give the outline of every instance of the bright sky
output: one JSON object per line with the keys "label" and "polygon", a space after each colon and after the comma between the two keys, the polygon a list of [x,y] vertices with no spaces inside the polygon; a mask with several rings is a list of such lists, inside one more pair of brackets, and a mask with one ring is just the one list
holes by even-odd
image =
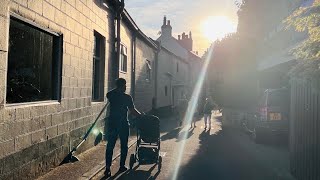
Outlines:
{"label": "bright sky", "polygon": [[235,5],[234,0],[125,0],[125,6],[131,16],[146,35],[154,39],[158,37],[158,33],[161,29],[161,26],[163,22],[163,16],[166,15],[168,20],[171,20],[171,24],[173,28],[173,36],[177,38],[178,34],[182,34],[183,31],[187,33],[191,30],[193,34],[194,46],[194,50],[199,52],[201,54],[206,50],[214,39],[219,38],[223,35],[224,31],[232,31],[236,28],[237,20],[237,13],[236,15],[237,8]]}

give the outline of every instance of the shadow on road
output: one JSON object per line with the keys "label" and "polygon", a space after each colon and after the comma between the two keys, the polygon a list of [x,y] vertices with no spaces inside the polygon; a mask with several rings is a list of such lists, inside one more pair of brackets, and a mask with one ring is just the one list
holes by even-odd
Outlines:
{"label": "shadow on road", "polygon": [[289,172],[288,162],[285,156],[287,152],[282,152],[278,149],[273,147],[266,147],[253,143],[248,136],[234,129],[225,129],[217,131],[210,135],[210,130],[204,130],[199,134],[200,146],[196,153],[188,162],[188,163],[180,167],[180,170],[177,178],[182,180],[205,179],[214,179],[218,180],[231,179],[244,180],[257,179],[261,180],[278,179],[290,179],[292,178]]}
{"label": "shadow on road", "polygon": [[187,130],[180,132],[177,138],[176,142],[179,142],[183,140],[189,139],[194,133],[193,130],[194,132],[195,127],[191,127],[193,128],[190,128]]}
{"label": "shadow on road", "polygon": [[154,164],[148,171],[138,170],[137,170],[139,166],[135,166],[132,170],[129,170],[121,174],[121,173],[117,175],[117,174],[112,177],[111,179],[122,179],[120,180],[125,179],[138,179],[149,180],[153,180],[157,178],[160,173],[158,170],[156,174],[152,176],[151,173],[157,166],[157,164]]}
{"label": "shadow on road", "polygon": [[176,138],[178,138],[179,133],[181,130],[180,126],[179,128],[174,129],[161,136],[161,141],[164,141]]}

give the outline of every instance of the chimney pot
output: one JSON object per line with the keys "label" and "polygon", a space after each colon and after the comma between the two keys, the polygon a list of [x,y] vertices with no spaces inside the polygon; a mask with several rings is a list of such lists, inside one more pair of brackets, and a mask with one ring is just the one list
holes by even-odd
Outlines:
{"label": "chimney pot", "polygon": [[179,34],[178,36],[178,40],[180,40],[181,36]]}
{"label": "chimney pot", "polygon": [[167,23],[168,26],[170,26],[170,20],[168,20]]}
{"label": "chimney pot", "polygon": [[164,16],[163,23],[164,27],[166,24],[166,16]]}

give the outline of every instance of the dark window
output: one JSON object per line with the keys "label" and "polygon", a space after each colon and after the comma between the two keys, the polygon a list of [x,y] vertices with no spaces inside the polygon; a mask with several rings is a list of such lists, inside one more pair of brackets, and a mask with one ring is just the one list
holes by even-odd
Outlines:
{"label": "dark window", "polygon": [[60,99],[61,75],[61,59],[62,40],[61,36],[57,36],[39,28],[17,19],[12,16],[10,20],[9,39],[8,70],[7,73],[7,86],[6,103],[18,103],[51,100],[56,100]]}
{"label": "dark window", "polygon": [[120,54],[120,59],[119,66],[119,70],[123,72],[127,72],[127,47],[122,44],[121,43],[120,51],[121,49]]}
{"label": "dark window", "polygon": [[271,92],[268,96],[268,106],[272,106],[287,107],[288,105],[288,100],[289,98],[288,91],[282,90],[284,91],[278,90],[280,91],[275,91]]}
{"label": "dark window", "polygon": [[167,86],[165,86],[165,96],[167,96]]}
{"label": "dark window", "polygon": [[94,32],[94,46],[93,65],[93,77],[92,82],[93,80],[92,87],[92,97],[93,101],[103,101],[104,93],[104,69],[105,65],[104,60],[105,39],[103,36],[96,32]]}
{"label": "dark window", "polygon": [[146,60],[146,79],[147,81],[151,81],[151,71],[152,67],[151,66],[151,62],[148,60]]}

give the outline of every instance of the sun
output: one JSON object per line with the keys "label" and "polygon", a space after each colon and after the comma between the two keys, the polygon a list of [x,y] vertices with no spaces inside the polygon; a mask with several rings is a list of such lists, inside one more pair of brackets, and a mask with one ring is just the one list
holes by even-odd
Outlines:
{"label": "sun", "polygon": [[237,27],[236,23],[235,23],[225,16],[209,16],[202,24],[202,32],[205,37],[212,42],[216,40],[221,39],[230,33],[236,32],[237,28]]}

